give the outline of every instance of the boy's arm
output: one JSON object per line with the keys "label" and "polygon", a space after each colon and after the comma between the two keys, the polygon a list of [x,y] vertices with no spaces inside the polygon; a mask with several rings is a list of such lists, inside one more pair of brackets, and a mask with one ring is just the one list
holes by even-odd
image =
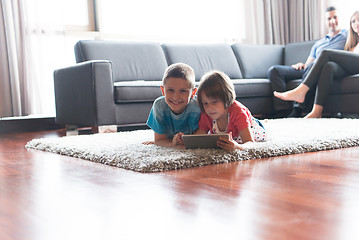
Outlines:
{"label": "boy's arm", "polygon": [[167,139],[167,138],[166,134],[159,134],[155,132],[154,133],[154,142],[155,144],[160,146],[171,147],[173,146],[172,141],[173,140]]}
{"label": "boy's arm", "polygon": [[206,134],[207,132],[206,131],[199,128],[192,133],[194,134]]}
{"label": "boy's arm", "polygon": [[[154,133],[154,144],[159,145],[157,146],[172,147],[177,147],[175,146],[180,144],[176,143],[180,141],[178,140],[175,141],[175,138],[179,137],[179,134],[177,134],[172,138],[174,139],[168,139],[166,134],[159,134],[155,132]],[[183,144],[182,145],[183,147]]]}

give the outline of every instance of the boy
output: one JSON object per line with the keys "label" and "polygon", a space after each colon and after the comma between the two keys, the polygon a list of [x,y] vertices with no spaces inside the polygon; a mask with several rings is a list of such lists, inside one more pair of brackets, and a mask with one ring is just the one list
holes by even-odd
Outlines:
{"label": "boy", "polygon": [[182,135],[187,134],[192,134],[198,127],[198,123],[201,111],[196,100],[192,98],[195,96],[197,89],[195,86],[195,77],[194,70],[189,66],[183,63],[177,63],[169,66],[165,72],[162,81],[161,90],[163,95],[155,100],[147,121],[147,125],[154,131],[154,144],[169,147],[175,146],[183,144]]}

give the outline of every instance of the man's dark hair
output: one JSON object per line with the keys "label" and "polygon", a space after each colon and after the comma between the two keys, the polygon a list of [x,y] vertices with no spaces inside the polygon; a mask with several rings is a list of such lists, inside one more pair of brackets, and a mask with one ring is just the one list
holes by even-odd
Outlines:
{"label": "man's dark hair", "polygon": [[326,11],[327,12],[333,11],[337,9],[333,6],[331,6],[327,8]]}

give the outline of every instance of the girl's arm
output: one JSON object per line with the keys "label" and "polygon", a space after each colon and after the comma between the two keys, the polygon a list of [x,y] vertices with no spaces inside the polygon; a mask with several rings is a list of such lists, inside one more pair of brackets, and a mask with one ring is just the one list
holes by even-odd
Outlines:
{"label": "girl's arm", "polygon": [[242,149],[244,149],[248,146],[252,145],[254,143],[254,139],[252,135],[252,130],[251,132],[250,127],[244,129],[240,131],[239,132],[239,136],[240,136],[242,140],[242,144],[240,144],[234,141],[234,142],[238,144],[238,149],[244,150]]}
{"label": "girl's arm", "polygon": [[228,151],[232,151],[236,149],[238,149],[242,150],[254,143],[254,140],[251,132],[249,127],[239,131],[239,136],[240,136],[242,140],[242,144],[240,144],[234,140],[233,141],[232,132],[229,133],[229,139],[223,138],[221,137],[217,144],[218,144],[218,146]]}

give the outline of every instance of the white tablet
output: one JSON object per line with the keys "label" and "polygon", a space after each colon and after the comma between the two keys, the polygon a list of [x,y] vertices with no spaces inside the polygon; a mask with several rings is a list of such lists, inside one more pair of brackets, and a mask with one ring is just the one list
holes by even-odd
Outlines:
{"label": "white tablet", "polygon": [[217,142],[219,139],[219,137],[224,137],[229,138],[229,134],[195,134],[191,135],[183,135],[183,141],[186,148],[221,148],[217,146]]}

